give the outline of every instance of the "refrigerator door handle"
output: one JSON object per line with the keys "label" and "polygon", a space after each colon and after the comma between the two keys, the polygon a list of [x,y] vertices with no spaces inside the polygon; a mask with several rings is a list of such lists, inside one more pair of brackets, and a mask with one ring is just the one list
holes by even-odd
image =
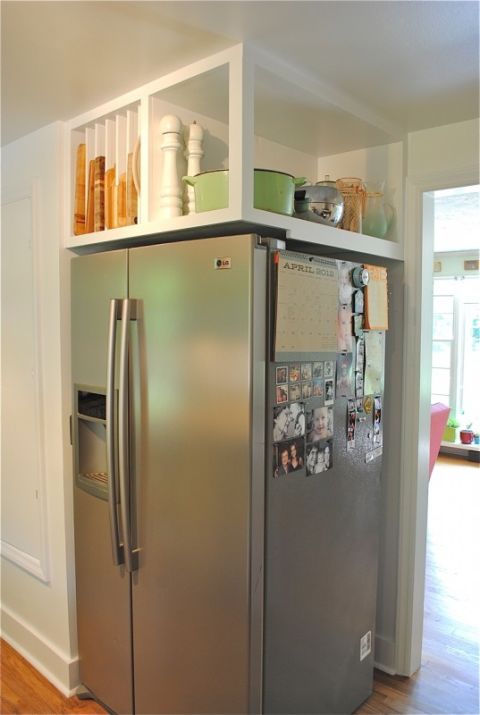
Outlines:
{"label": "refrigerator door handle", "polygon": [[117,321],[121,316],[121,299],[111,299],[110,306],[108,337],[107,370],[106,415],[107,470],[109,475],[108,498],[113,562],[116,566],[124,563],[123,546],[120,541],[117,507],[118,498],[117,491],[115,417],[115,362]]}
{"label": "refrigerator door handle", "polygon": [[122,306],[122,326],[120,342],[119,393],[119,428],[118,432],[119,442],[119,468],[120,502],[124,542],[125,565],[128,572],[132,572],[138,569],[138,552],[132,548],[132,526],[131,522],[130,489],[129,418],[130,411],[129,406],[129,361],[130,339],[130,321],[136,319],[136,300],[124,299]]}

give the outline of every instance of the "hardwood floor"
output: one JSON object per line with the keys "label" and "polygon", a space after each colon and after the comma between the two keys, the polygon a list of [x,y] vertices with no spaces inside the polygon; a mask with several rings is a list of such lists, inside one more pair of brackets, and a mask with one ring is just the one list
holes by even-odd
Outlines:
{"label": "hardwood floor", "polygon": [[76,697],[66,698],[45,678],[7,643],[2,639],[1,644],[1,681],[0,712],[4,715],[51,715],[77,713],[83,713],[83,715],[92,715],[106,712],[103,708],[93,701],[88,700],[82,701]]}
{"label": "hardwood floor", "polygon": [[[424,637],[422,668],[411,678],[391,676],[376,670],[373,695],[356,711],[356,715],[386,715],[391,714],[426,715],[479,715],[479,651],[478,610],[480,547],[480,471],[476,464],[450,457],[440,457],[430,482]],[[23,715],[73,714],[96,715],[107,712],[95,702],[63,697],[52,685],[6,643],[1,641],[1,713]]]}
{"label": "hardwood floor", "polygon": [[480,582],[480,472],[478,464],[454,457],[439,456],[429,486],[429,500],[426,579],[422,668],[411,678],[398,678],[376,671],[373,695],[357,710],[357,714],[418,713],[432,715],[437,713],[448,714],[479,715],[479,604]]}

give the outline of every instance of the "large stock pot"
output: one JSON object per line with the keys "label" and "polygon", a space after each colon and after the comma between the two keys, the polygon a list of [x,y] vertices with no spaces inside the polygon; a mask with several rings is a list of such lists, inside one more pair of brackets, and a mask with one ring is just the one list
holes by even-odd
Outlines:
{"label": "large stock pot", "polygon": [[[263,169],[254,169],[254,208],[292,216],[293,212],[295,188],[305,183],[305,178],[297,178],[287,173]],[[196,212],[201,212],[228,207],[229,175],[228,169],[203,172],[196,175],[183,177],[183,181],[189,185],[194,187]]]}

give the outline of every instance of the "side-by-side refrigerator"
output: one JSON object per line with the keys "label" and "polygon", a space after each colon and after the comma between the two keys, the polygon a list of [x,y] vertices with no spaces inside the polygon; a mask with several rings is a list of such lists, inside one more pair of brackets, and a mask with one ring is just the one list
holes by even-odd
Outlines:
{"label": "side-by-side refrigerator", "polygon": [[78,257],[72,260],[72,332],[74,501],[78,641],[82,684],[97,700],[116,713],[350,713],[372,692],[382,427],[384,330],[368,328],[364,266],[286,250],[276,242],[243,235],[160,244]]}

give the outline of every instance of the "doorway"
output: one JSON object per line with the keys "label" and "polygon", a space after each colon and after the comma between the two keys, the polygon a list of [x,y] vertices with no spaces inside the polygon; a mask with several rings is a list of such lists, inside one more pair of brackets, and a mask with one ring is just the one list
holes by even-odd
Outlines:
{"label": "doorway", "polygon": [[[480,355],[480,289],[478,228],[480,224],[480,186],[476,185],[433,192],[434,216],[433,306],[431,403],[440,402],[450,407],[450,420],[461,429],[469,428],[478,434],[480,429],[480,388],[478,382],[478,366]],[[454,444],[460,447],[459,430],[451,434]]]}
{"label": "doorway", "polygon": [[451,706],[459,712],[474,712],[478,707],[478,630],[476,612],[480,583],[475,565],[479,561],[480,486],[478,465],[473,463],[476,452],[480,446],[461,444],[460,429],[471,428],[477,433],[480,428],[478,366],[480,354],[480,293],[478,235],[480,212],[480,185],[433,191],[433,250],[431,400],[432,404],[440,402],[450,408],[450,424],[459,426],[445,431],[441,450],[429,482],[422,654],[422,683],[427,683],[429,673],[438,680],[445,678],[446,696],[452,698]]}
{"label": "doorway", "polygon": [[407,408],[404,414],[403,430],[404,446],[401,470],[399,522],[399,548],[396,622],[395,673],[410,676],[420,668],[422,659],[428,509],[432,359],[433,286],[435,192],[478,184],[478,168],[474,166],[464,170],[440,172],[408,179],[406,183],[406,213],[405,234],[411,238],[406,244],[406,284],[408,289],[404,356],[406,360],[403,384],[404,402]]}

